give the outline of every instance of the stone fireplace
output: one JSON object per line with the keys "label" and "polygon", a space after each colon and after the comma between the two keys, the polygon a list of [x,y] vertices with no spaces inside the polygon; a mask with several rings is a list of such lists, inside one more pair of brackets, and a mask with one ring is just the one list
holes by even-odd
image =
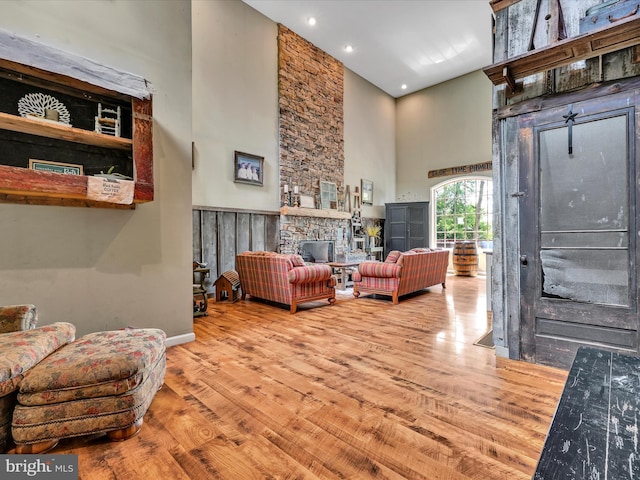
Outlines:
{"label": "stone fireplace", "polygon": [[[344,182],[344,67],[342,63],[285,27],[278,25],[279,71],[278,83],[280,156],[279,160],[280,188],[284,198],[284,185],[291,191],[297,186],[294,199],[299,201],[298,194],[310,197],[317,207],[320,190],[320,181],[336,183],[338,204],[344,204],[345,187]],[[281,211],[279,248],[282,253],[301,253],[300,243],[304,241],[332,241],[334,248],[334,255],[347,252],[349,247],[351,213],[317,208],[295,208],[291,205],[284,205]]]}
{"label": "stone fireplace", "polygon": [[350,232],[350,216],[349,212],[343,212],[314,209],[291,208],[283,207],[281,211],[280,224],[280,239],[279,252],[286,253],[303,254],[302,244],[306,242],[332,242],[334,260],[337,255],[347,252],[349,248]]}

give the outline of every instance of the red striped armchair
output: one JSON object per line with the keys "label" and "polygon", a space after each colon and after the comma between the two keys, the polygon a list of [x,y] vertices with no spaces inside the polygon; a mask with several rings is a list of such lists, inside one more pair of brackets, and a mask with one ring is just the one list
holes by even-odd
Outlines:
{"label": "red striped armchair", "polygon": [[394,305],[399,303],[399,297],[414,292],[439,284],[445,289],[446,277],[449,259],[449,250],[415,249],[407,252],[391,251],[384,262],[369,261],[361,263],[358,267],[358,272],[353,273],[354,290],[353,294],[357,299],[361,292],[374,293],[391,296]]}
{"label": "red striped armchair", "polygon": [[236,269],[239,275],[243,301],[246,295],[290,306],[290,313],[295,313],[299,304],[326,298],[331,305],[335,302],[335,292],[336,278],[331,269],[328,265],[320,264],[305,265],[302,256],[258,251],[256,252],[244,252],[236,256]]}

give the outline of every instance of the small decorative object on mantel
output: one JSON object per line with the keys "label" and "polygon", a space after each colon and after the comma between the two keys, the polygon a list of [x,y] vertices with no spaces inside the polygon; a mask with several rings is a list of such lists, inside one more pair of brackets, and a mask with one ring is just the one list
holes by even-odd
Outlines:
{"label": "small decorative object on mantel", "polygon": [[300,206],[299,199],[299,188],[298,186],[294,186],[293,190],[294,196],[294,201],[293,205],[294,207],[298,207]]}
{"label": "small decorative object on mantel", "polygon": [[65,105],[54,97],[39,92],[27,94],[18,100],[18,112],[20,116],[36,120],[58,124],[62,124],[66,126],[71,126],[70,121],[70,115]]}
{"label": "small decorative object on mantel", "polygon": [[242,183],[251,184],[259,186],[263,186],[263,179],[264,157],[236,151],[234,153],[234,183]]}
{"label": "small decorative object on mantel", "polygon": [[291,206],[292,202],[292,194],[287,183],[283,187],[283,192],[284,200],[282,204],[282,206]]}
{"label": "small decorative object on mantel", "polygon": [[361,191],[362,189],[361,196],[362,204],[373,205],[373,182],[365,179],[361,179]]}
{"label": "small decorative object on mantel", "polygon": [[300,207],[303,208],[308,208],[313,209],[315,208],[315,204],[314,197],[309,195],[299,195],[300,203]]}

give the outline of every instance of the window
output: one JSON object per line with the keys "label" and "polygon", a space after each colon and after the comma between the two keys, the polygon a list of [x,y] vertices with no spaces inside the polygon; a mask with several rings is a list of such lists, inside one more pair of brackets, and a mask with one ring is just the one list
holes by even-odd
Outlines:
{"label": "window", "polygon": [[456,241],[461,240],[476,240],[482,248],[492,248],[492,213],[493,209],[492,198],[492,180],[488,177],[476,177],[474,178],[459,178],[435,186],[432,191],[433,203],[435,207],[435,245],[440,248],[453,248]]}

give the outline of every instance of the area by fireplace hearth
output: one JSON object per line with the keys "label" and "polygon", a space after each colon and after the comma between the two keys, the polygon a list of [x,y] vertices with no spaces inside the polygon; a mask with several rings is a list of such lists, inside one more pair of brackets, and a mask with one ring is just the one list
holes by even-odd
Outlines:
{"label": "area by fireplace hearth", "polygon": [[305,262],[316,263],[326,263],[334,261],[334,241],[326,240],[304,240],[299,242],[298,247],[299,251]]}

